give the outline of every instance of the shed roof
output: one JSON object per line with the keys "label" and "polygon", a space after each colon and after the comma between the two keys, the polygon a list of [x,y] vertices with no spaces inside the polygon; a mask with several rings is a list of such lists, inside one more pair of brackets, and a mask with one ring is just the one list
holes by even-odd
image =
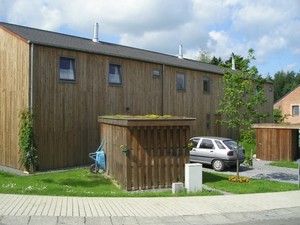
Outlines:
{"label": "shed roof", "polygon": [[12,24],[0,22],[0,27],[27,41],[30,43],[41,45],[74,50],[93,53],[119,57],[143,61],[168,65],[179,67],[208,72],[219,74],[223,74],[222,70],[218,66],[209,64],[194,60],[186,59],[181,59],[176,56],[169,55],[151,51],[136,48],[105,42],[94,42],[90,39],[54,32],[33,28]]}
{"label": "shed roof", "polygon": [[294,130],[292,129],[300,130],[300,124],[284,124],[268,123],[264,123],[260,124],[254,124],[253,123],[252,128],[257,129],[287,129]]}

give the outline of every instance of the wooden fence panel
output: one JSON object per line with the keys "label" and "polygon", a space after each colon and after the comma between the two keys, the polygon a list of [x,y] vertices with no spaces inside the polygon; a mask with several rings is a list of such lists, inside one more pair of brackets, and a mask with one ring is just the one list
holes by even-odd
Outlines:
{"label": "wooden fence panel", "polygon": [[[138,126],[137,121],[134,121],[135,125],[133,126],[123,122],[111,121],[100,120],[101,124],[101,139],[106,139],[110,143],[107,154],[107,173],[113,176],[128,190],[133,190],[171,187],[172,182],[184,182],[184,173],[185,163],[187,163],[189,155],[187,147],[188,138],[189,138],[190,127],[185,124],[183,119],[183,124],[181,127],[177,122],[168,126],[168,121],[162,121],[155,125],[146,126],[146,122],[141,121],[141,126]],[[127,146],[129,150],[126,154],[119,149],[121,144]],[[123,167],[120,165],[116,166],[117,163],[124,163]],[[119,160],[123,157],[127,157],[125,161]],[[118,132],[126,133],[125,135]],[[127,139],[123,137],[127,135]]]}

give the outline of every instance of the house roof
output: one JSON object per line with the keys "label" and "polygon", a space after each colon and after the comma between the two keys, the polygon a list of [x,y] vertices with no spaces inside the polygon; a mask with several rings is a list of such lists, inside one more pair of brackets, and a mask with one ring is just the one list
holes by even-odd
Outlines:
{"label": "house roof", "polygon": [[214,73],[223,74],[222,70],[218,66],[209,64],[194,60],[186,59],[181,59],[176,56],[169,55],[151,51],[136,48],[105,42],[94,42],[90,39],[54,32],[33,28],[12,24],[0,22],[0,27],[27,41],[30,43],[41,45],[87,52],[106,55],[132,59],[137,60],[168,65],[185,68]]}
{"label": "house roof", "polygon": [[295,87],[295,88],[291,90],[278,100],[274,103],[274,106],[279,103],[291,94],[299,88],[300,88],[300,83],[299,85]]}

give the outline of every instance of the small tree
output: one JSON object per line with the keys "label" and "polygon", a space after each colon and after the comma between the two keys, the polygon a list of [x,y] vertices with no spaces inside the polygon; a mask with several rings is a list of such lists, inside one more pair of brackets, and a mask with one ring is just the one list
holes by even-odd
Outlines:
{"label": "small tree", "polygon": [[282,111],[279,109],[274,109],[273,111],[273,115],[274,123],[283,123],[286,118],[288,118],[289,115],[287,114],[282,115]]}
{"label": "small tree", "polygon": [[245,134],[251,130],[251,125],[259,119],[265,115],[258,111],[258,106],[266,102],[263,85],[265,81],[258,73],[258,69],[254,66],[250,67],[251,60],[255,59],[253,55],[255,50],[251,49],[248,52],[248,56],[246,60],[244,58],[238,71],[234,71],[224,67],[224,75],[222,80],[223,84],[223,96],[220,103],[220,108],[218,112],[223,115],[223,119],[219,122],[226,125],[230,128],[233,128],[236,133],[237,147],[236,151],[237,153],[237,176],[239,179],[239,165],[238,152],[241,134],[245,133]]}

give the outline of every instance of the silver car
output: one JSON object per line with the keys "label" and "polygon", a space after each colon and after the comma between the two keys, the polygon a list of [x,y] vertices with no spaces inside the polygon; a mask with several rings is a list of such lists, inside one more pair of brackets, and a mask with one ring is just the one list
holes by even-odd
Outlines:
{"label": "silver car", "polygon": [[[192,145],[190,152],[190,162],[198,162],[204,164],[211,165],[215,171],[222,171],[226,167],[237,166],[237,142],[233,140],[228,138],[216,137],[208,137],[202,136],[204,137],[194,137],[189,140]],[[238,155],[239,163],[243,163],[245,159],[245,151],[243,147],[239,145]]]}

